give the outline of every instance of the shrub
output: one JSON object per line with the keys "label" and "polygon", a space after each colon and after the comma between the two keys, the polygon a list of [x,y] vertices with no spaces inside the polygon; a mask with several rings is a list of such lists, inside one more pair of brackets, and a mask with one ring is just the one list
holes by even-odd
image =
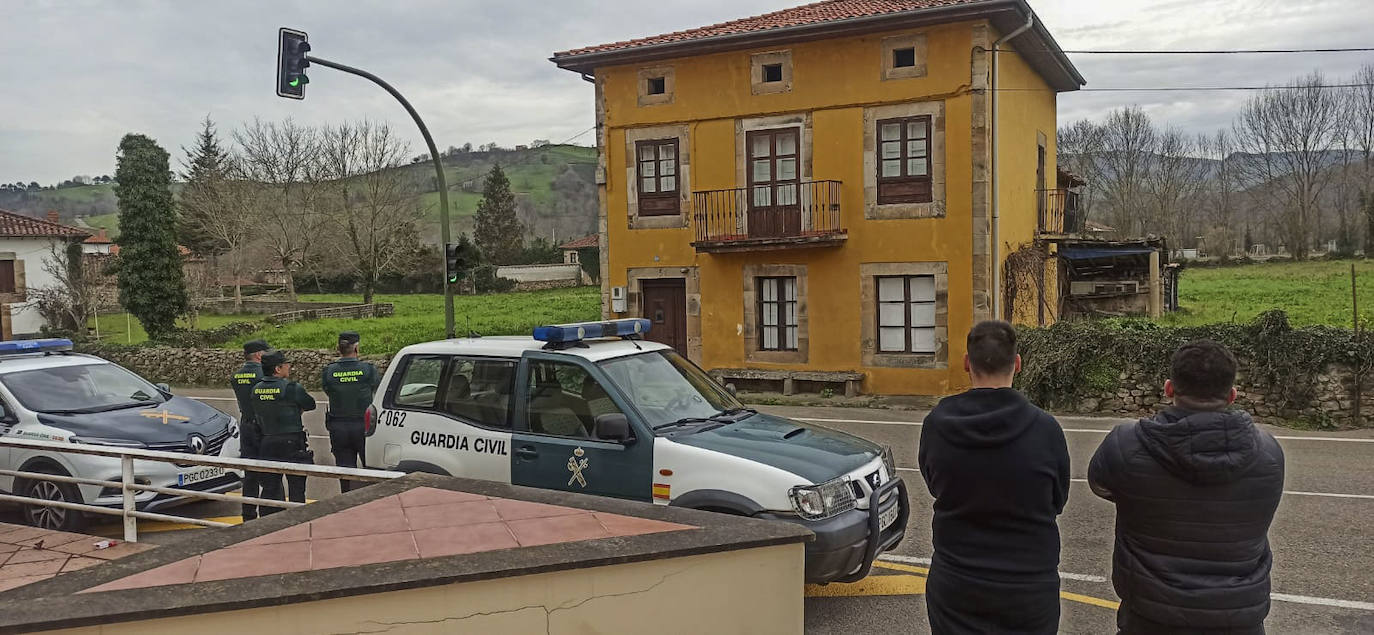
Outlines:
{"label": "shrub", "polygon": [[221,346],[239,337],[253,333],[262,328],[262,323],[243,321],[230,323],[215,328],[202,330],[194,330],[182,328],[175,328],[155,340],[157,344],[180,348],[212,348]]}

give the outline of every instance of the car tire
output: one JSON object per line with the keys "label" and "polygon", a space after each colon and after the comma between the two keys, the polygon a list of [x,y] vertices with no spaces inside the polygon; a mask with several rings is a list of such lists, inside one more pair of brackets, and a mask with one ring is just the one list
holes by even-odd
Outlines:
{"label": "car tire", "polygon": [[[27,524],[44,529],[71,532],[78,532],[86,526],[87,520],[80,511],[40,505],[22,505],[22,517]],[[40,499],[76,503],[81,503],[82,499],[78,490],[74,484],[42,480],[24,480],[17,490],[21,496]],[[60,468],[42,467],[31,471],[66,476]]]}

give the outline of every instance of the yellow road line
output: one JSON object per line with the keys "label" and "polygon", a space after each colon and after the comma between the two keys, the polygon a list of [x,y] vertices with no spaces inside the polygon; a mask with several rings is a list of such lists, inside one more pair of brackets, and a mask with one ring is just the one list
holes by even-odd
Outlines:
{"label": "yellow road line", "polygon": [[1119,609],[1119,602],[1070,592],[1061,591],[1060,597],[1072,601],[1115,610]]}
{"label": "yellow road line", "polygon": [[[189,523],[176,523],[144,520],[138,523],[138,530],[139,534],[148,533],[155,533],[193,529],[206,529],[206,527]],[[110,537],[117,537],[121,535],[123,530],[122,525],[103,525],[91,529],[94,535]],[[242,524],[242,516],[230,516],[228,517],[215,517],[204,519],[233,525]]]}
{"label": "yellow road line", "polygon": [[872,566],[893,570],[925,575],[929,575],[929,569],[927,568],[913,566],[882,561],[875,561]]}
{"label": "yellow road line", "polygon": [[806,597],[850,597],[873,596],[916,595],[925,593],[925,578],[914,575],[881,575],[867,577],[855,583],[833,583],[826,585],[808,585],[806,589]]}

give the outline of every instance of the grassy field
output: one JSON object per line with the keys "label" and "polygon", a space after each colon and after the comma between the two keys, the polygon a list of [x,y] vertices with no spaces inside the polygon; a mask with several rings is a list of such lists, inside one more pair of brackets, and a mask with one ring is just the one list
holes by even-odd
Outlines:
{"label": "grassy field", "polygon": [[[1264,311],[1279,309],[1286,311],[1293,325],[1326,325],[1350,327],[1352,318],[1350,272],[1351,260],[1339,261],[1262,263],[1233,267],[1204,268],[1196,267],[1183,271],[1179,298],[1182,311],[1166,315],[1162,321],[1169,324],[1194,325],[1224,322],[1248,322]],[[1355,260],[1362,320],[1374,319],[1374,260]]]}
{"label": "grassy field", "polygon": [[94,228],[103,228],[107,230],[107,236],[111,239],[116,241],[119,237],[119,230],[118,213],[108,213],[110,214],[95,215],[84,217],[85,222],[90,226]]}
{"label": "grassy field", "polygon": [[[135,319],[130,319],[126,313],[100,314],[91,322],[91,326],[98,328],[102,341],[117,344],[141,343],[147,341],[147,335],[140,323]],[[197,328],[208,329],[239,321],[260,321],[263,315],[210,315],[202,314],[198,319]],[[184,318],[178,321],[178,326],[189,329],[189,323]]]}
{"label": "grassy field", "polygon": [[[339,331],[354,330],[362,335],[364,352],[368,354],[390,354],[409,344],[440,339],[444,336],[443,296],[436,294],[416,295],[379,295],[374,301],[395,303],[396,314],[388,318],[358,319],[326,319],[276,326],[263,322],[262,329],[228,344],[225,348],[237,348],[245,341],[262,337],[278,348],[333,348]],[[475,296],[459,296],[455,298],[455,323],[460,335],[472,331],[485,335],[528,335],[534,327],[544,324],[594,320],[599,318],[599,291],[594,286],[568,289]],[[101,331],[107,341],[118,343],[129,341],[125,328],[125,314],[100,317]],[[239,316],[201,316],[201,328],[210,328],[234,321],[262,321],[262,315]],[[302,294],[302,301],[328,302],[359,301],[358,295]],[[135,319],[132,342],[146,342],[146,335]]]}

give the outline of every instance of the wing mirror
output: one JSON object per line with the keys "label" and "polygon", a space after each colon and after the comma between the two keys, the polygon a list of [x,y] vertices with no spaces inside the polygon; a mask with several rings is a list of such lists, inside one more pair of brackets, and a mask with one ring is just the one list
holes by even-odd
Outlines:
{"label": "wing mirror", "polygon": [[732,383],[726,383],[724,387],[727,392],[733,396],[737,396],[737,390],[736,386]]}
{"label": "wing mirror", "polygon": [[155,387],[165,395],[169,396],[173,394],[170,386],[166,383],[156,383]]}
{"label": "wing mirror", "polygon": [[596,438],[608,441],[627,442],[632,439],[631,431],[628,419],[623,413],[609,413],[596,416],[594,425]]}

